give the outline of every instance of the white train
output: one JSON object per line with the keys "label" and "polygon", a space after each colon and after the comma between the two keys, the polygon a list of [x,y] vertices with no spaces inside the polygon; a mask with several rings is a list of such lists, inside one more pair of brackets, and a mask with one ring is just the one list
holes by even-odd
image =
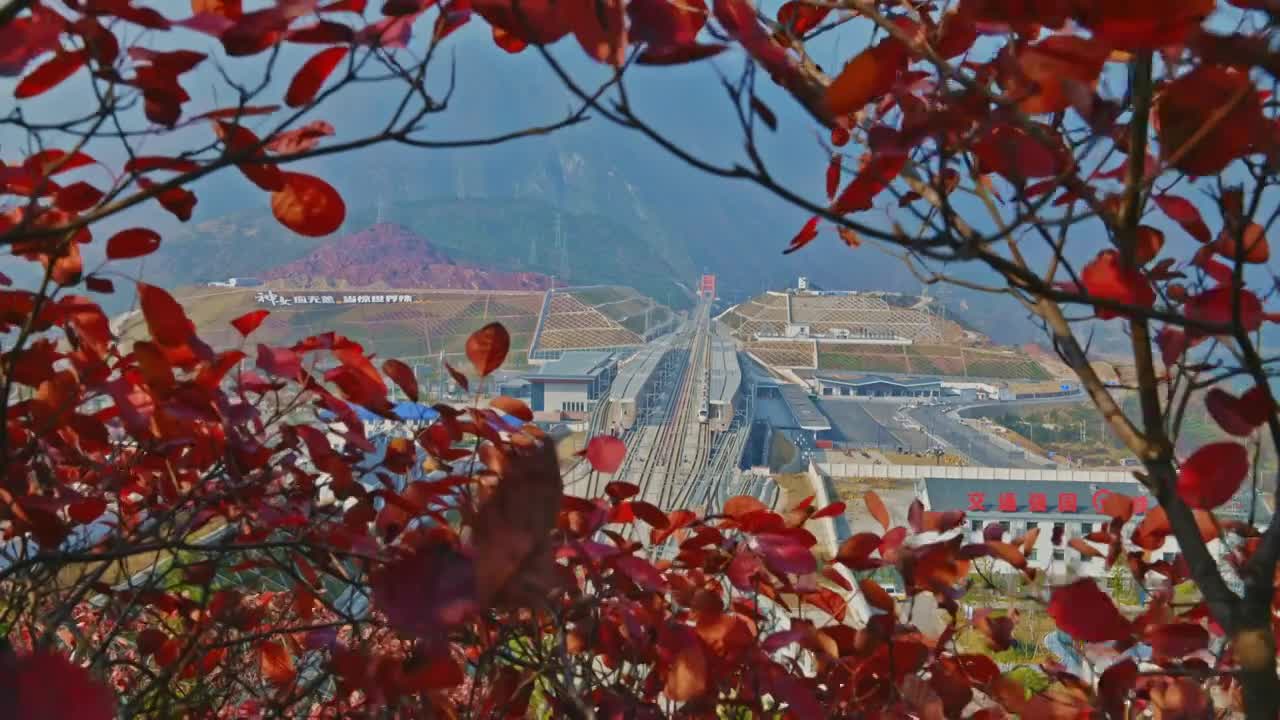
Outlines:
{"label": "white train", "polygon": [[709,419],[709,400],[710,378],[710,369],[704,370],[700,385],[699,400],[698,421],[703,424],[707,423]]}

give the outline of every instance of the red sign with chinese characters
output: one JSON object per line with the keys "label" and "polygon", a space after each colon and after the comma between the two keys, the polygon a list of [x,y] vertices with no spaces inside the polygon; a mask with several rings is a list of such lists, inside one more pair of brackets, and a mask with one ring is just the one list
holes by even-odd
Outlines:
{"label": "red sign with chinese characters", "polygon": [[[1080,513],[1080,499],[1078,493],[1058,493],[1054,511],[1062,513]],[[1032,492],[1025,495],[1026,507],[1030,512],[1039,513],[1049,512],[1049,496],[1042,492]],[[1003,492],[997,497],[996,508],[999,512],[1016,512],[1020,510],[1019,493]],[[988,511],[986,492],[969,492],[968,497],[968,511]],[[1089,498],[1091,508],[1094,512],[1100,514],[1104,513],[1104,501],[1113,492],[1106,489],[1098,489]],[[1145,514],[1148,510],[1150,501],[1147,496],[1132,497],[1134,514]]]}

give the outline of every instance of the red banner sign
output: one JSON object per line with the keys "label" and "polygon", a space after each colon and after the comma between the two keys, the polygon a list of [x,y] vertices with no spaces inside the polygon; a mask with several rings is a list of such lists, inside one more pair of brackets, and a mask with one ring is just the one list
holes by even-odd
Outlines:
{"label": "red banner sign", "polygon": [[[1049,513],[1049,497],[1046,493],[1034,492],[1026,494],[1026,506],[1020,505],[1017,493],[1011,492],[998,493],[995,505],[998,512],[1018,512],[1021,508],[1037,513]],[[1080,513],[1080,502],[1078,493],[1059,493],[1056,498],[1055,511],[1061,513]],[[987,493],[971,491],[968,495],[968,511],[989,511]],[[1090,495],[1090,504],[1094,513],[1104,514],[1105,499],[1113,492],[1109,490],[1101,489]],[[1142,514],[1147,512],[1150,502],[1147,496],[1132,497],[1134,514]]]}

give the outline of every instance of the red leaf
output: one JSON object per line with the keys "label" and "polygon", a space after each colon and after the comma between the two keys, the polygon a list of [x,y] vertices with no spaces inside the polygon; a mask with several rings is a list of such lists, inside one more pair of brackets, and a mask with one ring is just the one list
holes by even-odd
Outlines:
{"label": "red leaf", "polygon": [[863,570],[878,566],[876,561],[870,559],[870,555],[880,547],[882,539],[872,533],[857,533],[848,538],[843,542],[838,550],[836,560],[855,570]]}
{"label": "red leaf", "polygon": [[282,155],[286,155],[304,152],[311,149],[324,137],[332,136],[335,132],[334,128],[330,123],[323,121],[314,121],[302,127],[275,135],[266,145],[267,150]]}
{"label": "red leaf", "polygon": [[283,174],[277,166],[253,161],[262,157],[261,142],[257,135],[242,126],[215,120],[215,130],[217,137],[225,144],[226,154],[246,158],[237,162],[237,167],[247,178],[261,189],[268,192],[275,192],[281,190],[283,185]]}
{"label": "red leaf", "polygon": [[486,377],[499,368],[505,360],[510,347],[510,336],[505,327],[500,323],[490,323],[470,335],[466,343],[465,350],[467,356],[481,377]]}
{"label": "red leaf", "polygon": [[1162,361],[1166,367],[1172,367],[1185,353],[1187,349],[1192,345],[1186,333],[1179,329],[1171,327],[1164,327],[1157,335],[1156,342],[1161,351]]}
{"label": "red leaf", "polygon": [[1215,0],[1186,0],[1172,4],[1159,0],[1129,0],[1123,3],[1115,3],[1107,0],[1071,4],[1076,19],[1102,41],[1112,47],[1128,50],[1157,49],[1170,45],[1180,45],[1215,8]]}
{"label": "red leaf", "polygon": [[411,368],[400,360],[392,358],[385,361],[382,366],[382,371],[397,384],[411,401],[417,402],[419,398],[419,389],[415,374]]}
{"label": "red leaf", "polygon": [[524,50],[528,44],[524,39],[510,33],[498,26],[492,26],[492,32],[493,40],[496,45],[508,53],[515,54]]}
{"label": "red leaf", "polygon": [[833,200],[838,189],[841,176],[841,155],[833,155],[827,168],[826,175],[826,191],[828,200]]}
{"label": "red leaf", "polygon": [[86,288],[91,291],[106,294],[114,293],[114,286],[111,280],[93,275],[88,275],[84,280]]}
{"label": "red leaf", "polygon": [[1034,125],[1043,141],[1023,128],[1003,124],[995,126],[974,144],[973,151],[978,158],[983,173],[996,172],[1012,182],[1058,175],[1065,167],[1066,157],[1060,136],[1053,130],[1044,125]]}
{"label": "red leaf", "polygon": [[[1254,422],[1256,415],[1242,403],[1242,399],[1218,388],[1211,388],[1205,396],[1205,407],[1218,425],[1229,434],[1243,437],[1250,435],[1260,422]],[[1265,415],[1260,419],[1265,422]]]}
{"label": "red leaf", "polygon": [[505,396],[500,396],[490,400],[490,406],[506,414],[525,422],[533,422],[533,413],[529,406],[521,400],[513,397]]}
{"label": "red leaf", "polygon": [[[1172,160],[1174,167],[1194,176],[1214,175],[1222,171],[1234,160],[1247,154],[1252,149],[1258,129],[1264,124],[1260,99],[1246,73],[1233,71],[1220,66],[1202,65],[1171,82],[1156,99],[1154,115],[1162,158],[1167,162]],[[1230,111],[1221,119],[1213,117],[1224,107],[1231,105]],[[1242,99],[1230,104],[1239,93]]]}
{"label": "red leaf", "polygon": [[837,226],[837,232],[842,241],[850,248],[857,248],[862,244],[862,240],[852,229],[842,226]]}
{"label": "red leaf", "polygon": [[144,228],[132,228],[113,235],[108,241],[106,251],[107,259],[124,259],[140,257],[150,254],[159,248],[161,240],[159,234],[152,230]]}
{"label": "red leaf", "polygon": [[[197,199],[193,193],[181,187],[175,187],[156,191],[155,198],[162,206],[180,220],[186,222],[191,218]],[[144,177],[140,177],[137,182],[144,191],[151,192],[158,187],[156,183]]]}
{"label": "red leaf", "polygon": [[246,337],[259,327],[263,321],[270,313],[268,310],[255,310],[238,317],[231,321],[231,325],[244,337]]}
{"label": "red leaf", "polygon": [[200,165],[194,161],[185,159],[159,156],[137,156],[127,161],[124,167],[125,173],[141,173],[156,170],[184,173],[194,172],[200,169]]}
{"label": "red leaf", "polygon": [[780,7],[777,12],[777,22],[790,31],[793,36],[800,38],[819,25],[831,12],[831,7],[810,4],[801,0],[789,0]]}
{"label": "red leaf", "polygon": [[704,694],[708,686],[708,663],[705,652],[700,641],[694,639],[685,642],[676,652],[670,666],[667,670],[664,686],[664,694],[673,702],[686,702]]}
{"label": "red leaf", "polygon": [[69,213],[79,213],[94,207],[102,198],[104,194],[92,185],[86,182],[77,182],[71,185],[66,186],[58,190],[55,196],[55,206],[59,209]]}
{"label": "red leaf", "polygon": [[666,515],[658,508],[654,505],[647,502],[637,500],[629,503],[631,507],[633,514],[657,530],[663,530],[670,526],[670,521]]}
{"label": "red leaf", "polygon": [[1087,541],[1079,537],[1073,537],[1068,541],[1068,545],[1080,552],[1082,556],[1089,558],[1102,557],[1103,553],[1096,548]]}
{"label": "red leaf", "polygon": [[[1155,294],[1148,281],[1141,271],[1135,268],[1125,266],[1118,252],[1112,248],[1101,252],[1086,266],[1081,274],[1081,279],[1087,295],[1129,305],[1144,307],[1151,307],[1155,300]],[[1123,316],[1123,312],[1098,306],[1095,310],[1097,317],[1104,320]]]}
{"label": "red leaf", "polygon": [[191,9],[194,14],[208,13],[222,16],[234,20],[242,16],[241,0],[191,0]]}
{"label": "red leaf", "polygon": [[187,344],[193,336],[193,327],[181,305],[175,301],[171,295],[163,289],[139,282],[137,286],[142,312],[152,338],[162,345],[169,347],[179,347]]}
{"label": "red leaf", "polygon": [[783,252],[783,254],[789,254],[805,246],[817,236],[817,226],[820,219],[818,216],[812,216],[805,224],[802,228],[792,239],[789,246]]}
{"label": "red leaf", "polygon": [[307,174],[283,172],[283,188],[271,195],[272,213],[281,224],[300,235],[311,237],[319,237],[333,233],[340,227],[345,219],[346,208],[343,199],[333,187],[321,179]]}
{"label": "red leaf", "polygon": [[886,507],[883,502],[874,491],[868,491],[864,496],[868,511],[877,522],[887,531],[890,527],[890,517]]}
{"label": "red leaf", "polygon": [[639,494],[639,487],[632,483],[621,481],[612,481],[605,486],[605,491],[606,495],[615,501],[621,501]]}
{"label": "red leaf", "polygon": [[1209,641],[1208,631],[1202,625],[1182,622],[1151,626],[1145,631],[1144,638],[1151,647],[1154,655],[1159,659],[1176,659],[1207,648]]}
{"label": "red leaf", "polygon": [[760,533],[753,536],[748,542],[748,547],[763,558],[771,571],[777,574],[803,575],[816,572],[816,559],[810,549],[793,536],[779,533]]}
{"label": "red leaf", "polygon": [[23,168],[43,176],[55,176],[59,174],[91,165],[97,163],[93,158],[81,152],[70,154],[62,150],[52,149],[42,151],[25,158],[22,164]]}
{"label": "red leaf", "polygon": [[1202,244],[1208,244],[1211,240],[1210,231],[1203,221],[1199,212],[1191,202],[1182,197],[1166,194],[1153,197],[1154,201],[1167,216],[1176,222],[1193,237]]}
{"label": "red leaf", "polygon": [[[627,7],[627,13],[631,22],[630,35],[632,42],[647,44],[648,49],[663,52],[683,51],[689,53],[691,48],[701,47],[694,44],[707,19],[707,11],[703,0],[632,0]],[[723,47],[719,46],[700,46],[705,47]]]}
{"label": "red leaf", "polygon": [[829,517],[837,517],[844,514],[846,507],[846,503],[837,501],[826,506],[813,513],[809,518],[814,520]]}
{"label": "red leaf", "polygon": [[832,116],[842,116],[856,112],[872,101],[890,91],[900,71],[906,67],[907,55],[902,43],[891,37],[859,54],[848,63],[827,87],[824,100],[826,108]]}
{"label": "red leaf", "polygon": [[445,367],[447,371],[453,380],[464,392],[469,391],[469,383],[465,375],[463,374],[446,362]]}
{"label": "red leaf", "polygon": [[138,633],[136,640],[136,645],[140,654],[145,657],[155,654],[165,643],[170,638],[164,631],[157,628],[147,628]]}
{"label": "red leaf", "polygon": [[1018,53],[1017,57],[1018,69],[1032,87],[1025,88],[1021,78],[1011,75],[1009,92],[1020,97],[1019,109],[1028,114],[1038,114],[1060,112],[1071,106],[1068,83],[1089,91],[1093,91],[1109,50],[1093,40],[1071,35],[1052,35]]}
{"label": "red leaf", "polygon": [[1261,325],[1264,318],[1262,303],[1254,293],[1246,289],[1242,289],[1235,293],[1231,286],[1218,286],[1188,299],[1184,305],[1184,312],[1188,318],[1196,321],[1220,325],[1233,325],[1233,300],[1238,298],[1241,327],[1248,332],[1256,331]]}
{"label": "red leaf", "polygon": [[992,557],[1005,562],[1017,569],[1021,570],[1027,567],[1027,562],[1026,558],[1018,548],[1008,543],[998,540],[989,540],[984,543],[987,549]]}
{"label": "red leaf", "polygon": [[684,64],[716,56],[728,48],[724,44],[690,44],[689,45],[646,47],[636,60],[637,64],[643,65],[664,66]]}
{"label": "red leaf", "polygon": [[1240,487],[1248,474],[1249,468],[1248,450],[1243,445],[1233,442],[1219,442],[1206,445],[1196,450],[1180,469],[1177,485],[1177,493],[1192,508],[1211,510],[1228,501]]}
{"label": "red leaf", "polygon": [[101,517],[107,508],[107,501],[100,499],[95,498],[77,501],[68,505],[68,515],[71,520],[79,524],[88,524]]}
{"label": "red leaf", "polygon": [[60,52],[54,57],[37,67],[17,84],[14,94],[17,99],[26,99],[40,95],[61,83],[86,64],[87,56],[84,52]]}
{"label": "red leaf", "polygon": [[296,677],[296,671],[292,657],[282,643],[272,642],[264,642],[261,647],[261,674],[269,682],[278,686],[285,686],[292,685]]}
{"label": "red leaf", "polygon": [[550,534],[556,527],[563,496],[559,465],[554,445],[548,440],[533,446],[513,446],[494,454],[491,470],[500,478],[493,490],[482,502],[473,524],[473,540],[478,600],[485,607],[500,597],[520,602],[535,588],[542,588],[538,595],[545,598],[546,587],[552,580],[552,545]]}
{"label": "red leaf", "polygon": [[1225,258],[1236,261],[1238,253],[1244,263],[1261,264],[1267,263],[1270,257],[1269,250],[1269,244],[1262,226],[1256,223],[1250,223],[1241,231],[1243,249],[1238,248],[1235,235],[1230,233],[1224,228],[1212,246],[1213,251]]}
{"label": "red leaf", "polygon": [[1054,619],[1059,629],[1076,639],[1085,642],[1119,641],[1130,637],[1132,630],[1131,624],[1119,612],[1108,596],[1100,590],[1093,579],[1082,578],[1069,585],[1057,587],[1053,590],[1047,610],[1048,614]]}
{"label": "red leaf", "polygon": [[287,106],[297,108],[311,103],[325,81],[348,52],[348,47],[338,46],[325,49],[310,58],[294,77],[288,89],[285,101]]}
{"label": "red leaf", "polygon": [[1135,264],[1142,266],[1150,262],[1158,255],[1164,244],[1164,235],[1161,231],[1146,225],[1140,225],[1136,231],[1136,243],[1134,259]]}
{"label": "red leaf", "polygon": [[584,455],[595,471],[607,474],[615,473],[620,467],[626,452],[626,447],[622,440],[608,435],[599,435],[591,439],[584,451]]}
{"label": "red leaf", "polygon": [[742,495],[732,497],[726,500],[723,510],[724,514],[735,519],[740,519],[755,512],[767,512],[768,508],[758,499],[751,496]]}
{"label": "red leaf", "polygon": [[332,44],[336,43],[349,44],[354,40],[354,33],[350,27],[336,22],[321,20],[314,24],[289,31],[285,37],[288,42],[300,44]]}
{"label": "red leaf", "polygon": [[1109,720],[1120,720],[1125,717],[1130,694],[1138,677],[1138,667],[1132,659],[1125,659],[1110,666],[1102,675],[1098,684],[1098,694],[1103,703],[1103,707]]}
{"label": "red leaf", "polygon": [[843,214],[871,209],[874,198],[887,187],[898,175],[905,165],[907,157],[901,153],[876,153],[869,156],[864,154],[858,174],[841,193],[831,207],[832,213]]}
{"label": "red leaf", "polygon": [[270,374],[279,377],[292,380],[297,379],[302,373],[301,357],[295,352],[287,348],[274,348],[260,343],[256,363],[257,367]]}
{"label": "red leaf", "polygon": [[42,651],[31,655],[18,656],[8,653],[0,656],[0,683],[5,701],[4,713],[13,720],[111,720],[116,717],[114,695],[85,668],[71,662],[64,656]]}

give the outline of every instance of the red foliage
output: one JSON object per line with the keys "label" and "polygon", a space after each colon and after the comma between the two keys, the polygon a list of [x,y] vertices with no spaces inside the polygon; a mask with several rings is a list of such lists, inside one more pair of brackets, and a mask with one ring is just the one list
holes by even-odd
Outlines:
{"label": "red foliage", "polygon": [[1185,463],[1178,474],[1177,493],[1191,508],[1212,509],[1223,504],[1234,495],[1246,478],[1250,466],[1248,452],[1243,445],[1233,442],[1217,442],[1200,447]]}
{"label": "red foliage", "polygon": [[[1275,101],[1254,84],[1277,69],[1262,2],[1232,2],[1259,20],[1227,31],[1202,24],[1217,2],[1053,0],[878,4],[862,13],[794,0],[767,22],[748,1],[622,0],[388,0],[367,20],[364,0],[280,0],[246,11],[238,0],[193,0],[191,17],[175,20],[126,0],[91,0],[52,8],[38,0],[13,5],[0,27],[0,75],[15,78],[13,128],[32,136],[0,164],[0,234],[15,260],[45,271],[35,291],[0,275],[5,403],[0,518],[7,560],[0,573],[7,643],[0,647],[0,697],[14,718],[108,718],[118,711],[169,717],[523,716],[534,704],[553,717],[1129,717],[1142,705],[1166,717],[1209,717],[1217,681],[1228,701],[1273,670],[1240,630],[1268,634],[1269,585],[1242,598],[1172,602],[1175,585],[1214,578],[1209,564],[1162,556],[1169,537],[1227,542],[1220,559],[1248,579],[1272,538],[1222,508],[1249,480],[1258,428],[1274,421],[1274,359],[1255,345],[1266,323],[1275,322],[1264,190],[1280,158]],[[286,346],[214,350],[169,291],[138,281],[137,314],[114,321],[74,288],[114,292],[115,262],[154,253],[163,234],[117,215],[155,203],[183,223],[193,218],[204,178],[233,165],[261,192],[285,229],[316,238],[343,226],[347,204],[330,182],[283,165],[373,142],[416,141],[425,116],[446,109],[422,54],[432,55],[475,13],[507,53],[566,39],[612,72],[685,63],[741,49],[763,71],[726,84],[754,161],[732,170],[829,219],[850,248],[869,236],[928,265],[979,261],[1050,328],[1062,359],[1082,376],[1167,508],[1112,494],[1101,503],[1104,526],[1066,541],[1073,554],[1121,568],[1153,591],[1142,611],[1120,610],[1091,578],[1069,580],[1001,615],[983,607],[966,622],[963,595],[990,568],[1039,580],[1038,527],[1013,538],[996,524],[971,543],[965,512],[911,505],[901,527],[875,492],[861,505],[807,500],[781,512],[748,495],[697,511],[653,505],[650,488],[617,476],[597,499],[566,495],[556,449],[523,401],[500,395],[481,408],[438,405],[436,422],[371,438],[353,405],[391,419],[388,378],[415,402],[422,394],[412,367],[329,332]],[[370,252],[395,240],[379,229],[269,273],[268,279],[325,275],[341,282],[543,288],[543,275],[482,276],[403,236],[389,261]],[[1095,686],[1048,662],[1049,689],[1030,696],[988,656],[960,651],[959,633],[975,630],[995,652],[1015,647],[1018,624],[1040,603],[1061,630],[1100,653],[1146,643],[1166,678],[1126,661],[1109,666]],[[857,169],[841,188],[845,157],[824,147],[821,199],[804,199],[756,164],[756,129],[782,135],[795,123],[757,85],[765,74],[804,108],[835,147],[858,146]],[[1131,338],[1155,337],[1165,368],[1145,367],[1147,348],[1135,348],[1144,412],[1129,414],[1093,372],[1094,351],[1075,329],[1090,316],[1122,320]],[[301,111],[350,85],[383,77],[407,83],[406,103],[382,137],[353,136]],[[242,84],[236,72],[288,57],[287,45],[321,45],[287,81],[283,106],[260,104],[278,83]],[[496,322],[470,336],[464,352],[482,379],[505,364],[513,338]],[[909,595],[930,594],[940,609],[941,634],[926,636],[875,578],[894,571]],[[1213,441],[1180,458],[1181,399],[1244,442]],[[191,112],[185,82],[196,72],[234,85],[227,105]],[[868,30],[833,68],[818,68],[807,36]],[[593,471],[620,474],[627,441],[598,435],[581,452]],[[104,104],[64,124],[31,120],[61,85],[60,100]],[[642,128],[617,84],[592,97],[600,114]],[[833,522],[849,514],[873,521],[833,545]],[[230,321],[242,338],[257,332],[269,313],[260,309]],[[811,216],[784,252],[797,251],[817,238],[821,217]],[[1167,217],[1202,246],[1191,255],[1165,236]],[[198,50],[156,40],[174,28],[204,36]],[[1254,386],[1239,397],[1211,384],[1243,374]],[[207,119],[217,138],[183,144]],[[1202,217],[1212,203],[1222,221],[1215,238]],[[889,191],[891,216],[867,212]],[[574,488],[600,479],[576,469]],[[149,155],[129,143],[154,135]],[[464,391],[469,379],[445,364]]]}

